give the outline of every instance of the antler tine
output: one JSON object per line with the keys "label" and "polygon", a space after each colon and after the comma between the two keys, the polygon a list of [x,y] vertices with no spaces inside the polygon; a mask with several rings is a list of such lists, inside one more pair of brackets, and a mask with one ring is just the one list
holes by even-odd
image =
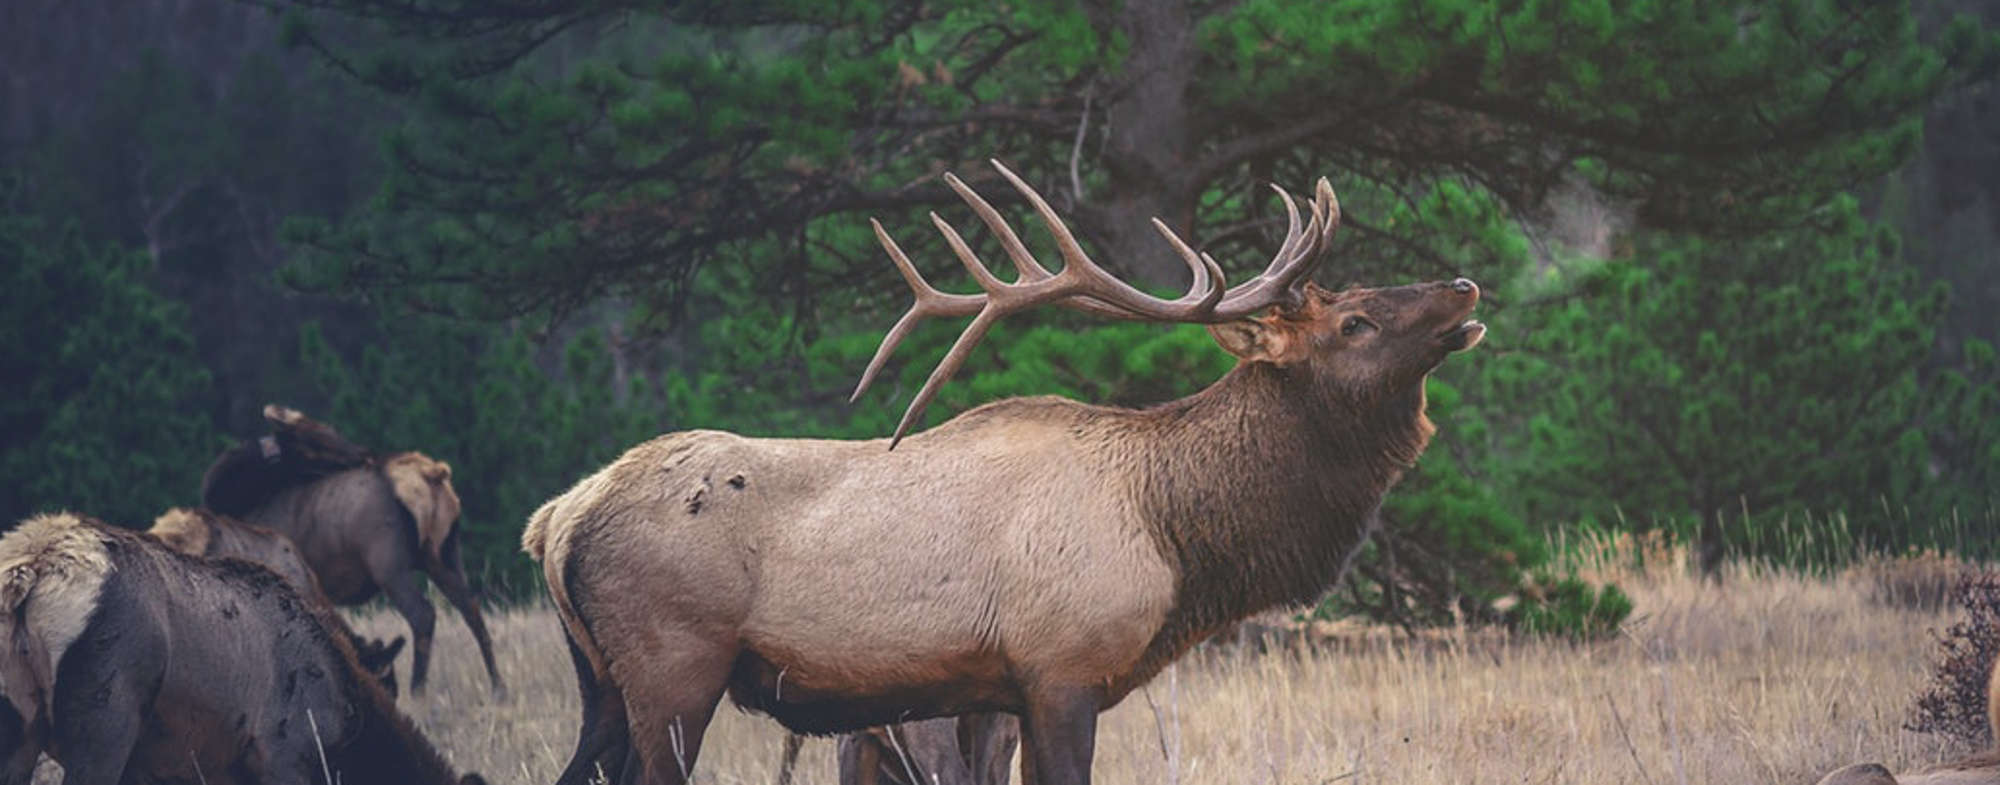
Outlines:
{"label": "antler tine", "polygon": [[961,295],[942,292],[929,285],[879,222],[871,218],[870,223],[878,239],[911,289],[915,298],[913,304],[889,331],[875,353],[850,398],[851,404],[869,387],[888,357],[921,319],[934,316],[959,316],[979,312],[986,298],[976,295]]}
{"label": "antler tine", "polygon": [[[1269,186],[1277,192],[1285,206],[1288,218],[1287,234],[1279,253],[1274,255],[1273,264],[1267,269],[1268,273],[1285,261],[1285,250],[1295,248],[1300,239],[1304,234],[1300,228],[1300,215],[1295,201],[1284,188],[1273,183]],[[1318,222],[1318,213],[1316,209],[1311,215],[1311,222]]]}
{"label": "antler tine", "polygon": [[941,387],[963,364],[969,356],[972,349],[997,320],[1013,310],[1002,306],[998,301],[989,301],[962,333],[908,406],[891,439],[889,449],[893,450]]}
{"label": "antler tine", "polygon": [[1315,193],[1308,220],[1302,229],[1296,202],[1286,190],[1276,184],[1271,185],[1285,204],[1289,221],[1286,239],[1264,272],[1250,280],[1231,288],[1215,311],[1219,319],[1243,318],[1272,305],[1284,305],[1295,301],[1299,294],[1298,283],[1309,275],[1339,224],[1339,205],[1329,182],[1323,177],[1315,185]]}
{"label": "antler tine", "polygon": [[1212,279],[1203,275],[1197,267],[1194,283],[1186,294],[1176,300],[1164,301],[1135,288],[1111,275],[1090,260],[1074,236],[1044,198],[1017,175],[996,159],[990,164],[1021,193],[1042,220],[1056,241],[1066,266],[1057,278],[1070,281],[1081,292],[1087,289],[1094,297],[1130,312],[1130,318],[1153,319],[1172,321],[1201,321],[1213,304],[1210,288],[1215,288],[1219,275]]}
{"label": "antler tine", "polygon": [[[1018,235],[993,206],[953,173],[943,175],[947,184],[969,205],[1001,243],[1019,274],[1016,282],[1025,283],[1051,278],[1056,275],[1040,264],[1026,248]],[[1129,319],[1143,319],[1142,315],[1088,296],[1078,296],[1068,303],[1080,310],[1112,318]]]}
{"label": "antler tine", "polygon": [[1205,309],[1212,309],[1225,293],[1226,276],[1216,261],[1208,253],[1198,253],[1178,236],[1164,221],[1156,217],[1151,220],[1156,228],[1190,267],[1192,278],[1189,295],[1198,290],[1206,290],[1200,302],[1205,303]]}
{"label": "antler tine", "polygon": [[1281,266],[1274,276],[1274,285],[1288,292],[1299,279],[1310,272],[1313,266],[1310,262],[1316,257],[1320,249],[1324,225],[1322,207],[1316,194],[1303,230],[1299,229],[1297,205],[1289,192],[1274,185],[1286,206],[1288,217],[1287,240],[1274,257],[1274,264]]}
{"label": "antler tine", "polygon": [[[932,212],[929,217],[956,256],[981,289],[987,292],[989,302],[993,293],[1005,290],[1009,285],[997,278],[977,257],[951,224],[945,221],[936,213]],[[1022,281],[1019,285],[1036,283],[1040,281]]]}
{"label": "antler tine", "polygon": [[1003,248],[1015,265],[1021,282],[1051,278],[1054,274],[1041,265],[1027,250],[1019,237],[992,206],[954,174],[948,172],[942,176],[947,185],[960,195],[1001,242]]}
{"label": "antler tine", "polygon": [[1333,235],[1339,227],[1342,216],[1341,208],[1336,194],[1328,179],[1322,176],[1316,183],[1314,204],[1316,213],[1324,214],[1321,227],[1322,235],[1319,240],[1322,252],[1331,241]]}

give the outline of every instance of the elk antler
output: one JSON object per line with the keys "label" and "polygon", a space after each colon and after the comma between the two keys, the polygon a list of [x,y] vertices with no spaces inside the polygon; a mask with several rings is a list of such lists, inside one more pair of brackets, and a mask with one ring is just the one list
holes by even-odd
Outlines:
{"label": "elk antler", "polygon": [[949,294],[931,287],[876,219],[869,220],[876,235],[913,292],[916,301],[888,332],[849,400],[856,400],[870,385],[888,357],[922,318],[975,315],[973,319],[910,403],[891,440],[892,450],[945,381],[965,362],[971,350],[997,320],[1009,314],[1038,305],[1053,303],[1116,319],[1212,324],[1241,319],[1273,306],[1292,307],[1298,303],[1301,285],[1339,224],[1339,206],[1328,181],[1318,180],[1308,222],[1301,228],[1298,207],[1287,191],[1273,184],[1286,207],[1289,223],[1285,241],[1261,275],[1226,290],[1224,274],[1211,256],[1194,250],[1156,217],[1152,223],[1188,265],[1194,277],[1187,294],[1171,301],[1153,297],[1114,277],[1089,259],[1070,231],[1040,194],[997,160],[990,163],[1027,200],[1054,237],[1064,264],[1060,272],[1052,273],[1034,258],[996,210],[954,174],[944,174],[945,182],[964,199],[998,239],[1019,273],[1015,283],[1000,281],[976,256],[954,228],[933,212],[931,219],[984,294]]}

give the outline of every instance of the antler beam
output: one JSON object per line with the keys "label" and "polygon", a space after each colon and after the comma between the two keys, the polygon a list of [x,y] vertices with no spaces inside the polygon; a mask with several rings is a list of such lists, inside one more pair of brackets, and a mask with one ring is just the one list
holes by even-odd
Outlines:
{"label": "antler beam", "polygon": [[970,315],[974,317],[906,409],[889,446],[895,447],[942,385],[964,364],[972,349],[995,322],[1011,313],[1051,303],[1111,318],[1182,323],[1218,323],[1244,318],[1270,307],[1290,308],[1298,304],[1301,286],[1339,224],[1339,205],[1327,180],[1318,180],[1308,222],[1301,228],[1298,207],[1287,191],[1273,185],[1286,207],[1289,222],[1285,241],[1263,273],[1240,285],[1225,289],[1225,276],[1211,255],[1197,252],[1157,218],[1152,222],[1191,270],[1193,280],[1186,294],[1171,301],[1154,297],[1116,278],[1091,260],[1065,224],[1039,193],[997,160],[990,163],[1025,198],[1054,237],[1064,267],[1053,273],[1036,260],[996,209],[952,173],[944,174],[945,182],[963,198],[998,240],[1019,274],[1014,284],[1001,281],[973,252],[956,230],[933,211],[930,219],[984,293],[952,294],[939,291],[928,283],[878,221],[870,219],[874,232],[914,294],[915,303],[892,327],[868,365],[850,400],[856,400],[869,387],[888,357],[923,318]]}

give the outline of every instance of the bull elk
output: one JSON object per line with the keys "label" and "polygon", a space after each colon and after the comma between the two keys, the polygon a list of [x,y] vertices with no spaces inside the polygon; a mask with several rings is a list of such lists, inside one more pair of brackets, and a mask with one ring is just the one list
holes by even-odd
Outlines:
{"label": "bull elk", "polygon": [[[1012,284],[998,279],[942,218],[932,220],[984,293],[947,295],[929,286],[877,221],[874,231],[916,296],[863,375],[857,396],[919,319],[974,316],[885,441],[754,439],[710,430],[667,434],[640,445],[539,508],[524,531],[524,548],[541,563],[571,646],[585,703],[577,750],[559,782],[581,783],[601,766],[614,782],[685,783],[706,728],[723,693],[798,732],[824,734],[935,716],[1004,710],[1021,718],[1023,782],[1045,785],[1089,782],[1097,713],[1111,707],[1206,635],[1257,610],[1312,599],[1339,578],[1368,534],[1383,495],[1418,460],[1434,429],[1425,415],[1424,381],[1448,354],[1475,346],[1485,327],[1469,319],[1480,290],[1468,280],[1328,292],[1306,279],[1340,221],[1332,187],[1320,180],[1306,220],[1281,188],[1290,223],[1284,242],[1262,274],[1229,288],[1215,262],[1155,223],[1194,275],[1189,292],[1173,300],[1152,297],[1116,279],[1090,260],[1052,209],[1025,181],[995,164],[1051,231],[1064,264],[1058,273],[1041,266],[994,208],[954,175],[944,178],[993,233],[1020,273]],[[921,410],[998,318],[1047,303],[1118,319],[1202,323],[1239,364],[1202,392],[1151,408],[1127,410],[1046,397],[994,401],[904,439]]]}

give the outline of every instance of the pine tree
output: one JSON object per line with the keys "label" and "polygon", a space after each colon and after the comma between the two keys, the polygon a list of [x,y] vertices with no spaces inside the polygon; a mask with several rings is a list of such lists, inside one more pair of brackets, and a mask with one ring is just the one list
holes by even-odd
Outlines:
{"label": "pine tree", "polygon": [[70,509],[129,526],[145,526],[168,506],[196,503],[202,473],[222,442],[207,413],[200,408],[210,383],[187,329],[185,311],[147,287],[148,264],[145,255],[91,241],[73,221],[51,224],[16,203],[14,185],[0,183],[0,378],[10,379],[8,396],[0,397],[0,519],[7,527],[33,511]]}
{"label": "pine tree", "polygon": [[[704,262],[760,267],[759,292],[788,303],[899,291],[861,222],[862,214],[911,210],[891,226],[921,226],[916,210],[957,203],[936,175],[952,169],[998,199],[1010,195],[982,161],[1002,157],[1054,198],[1105,263],[1156,286],[1186,275],[1147,223],[1155,216],[1205,242],[1233,270],[1258,266],[1284,225],[1266,182],[1301,186],[1330,175],[1349,206],[1341,275],[1480,273],[1496,259],[1443,253],[1493,228],[1475,217],[1413,225],[1389,220],[1447,187],[1465,187],[1506,215],[1535,213],[1551,189],[1577,180],[1634,203],[1647,226],[1743,231],[1795,224],[1838,191],[1889,171],[1913,150],[1927,103],[1992,60],[1992,37],[1966,21],[1923,43],[1904,4],[1792,0],[1765,3],[1423,0],[1139,0],[1083,3],[850,0],[843,2],[550,2],[525,6],[453,0],[294,0],[287,38],[393,98],[411,114],[387,142],[392,172],[366,219],[342,227],[302,222],[291,236],[322,251],[299,281],[319,286],[381,288],[483,313],[561,309],[620,292],[676,308]],[[930,236],[917,259],[948,260]]]}
{"label": "pine tree", "polygon": [[[1699,520],[1702,562],[1711,569],[1723,553],[1725,520],[1744,524],[1731,546],[1769,553],[1782,544],[1758,540],[1758,522],[1842,512],[1863,541],[1877,546],[1907,543],[1905,508],[1938,497],[1930,477],[1935,429],[1925,425],[1941,398],[1929,393],[1923,372],[1945,302],[1942,286],[1924,286],[1898,254],[1894,233],[1862,219],[1850,200],[1832,206],[1815,229],[1735,241],[1651,234],[1627,256],[1571,272],[1558,267],[1544,283],[1561,301],[1504,331],[1518,342],[1493,354],[1479,395],[1498,437],[1493,451],[1514,456],[1510,481],[1527,515],[1544,521],[1686,519]],[[1969,406],[1993,394],[1961,379]]]}

